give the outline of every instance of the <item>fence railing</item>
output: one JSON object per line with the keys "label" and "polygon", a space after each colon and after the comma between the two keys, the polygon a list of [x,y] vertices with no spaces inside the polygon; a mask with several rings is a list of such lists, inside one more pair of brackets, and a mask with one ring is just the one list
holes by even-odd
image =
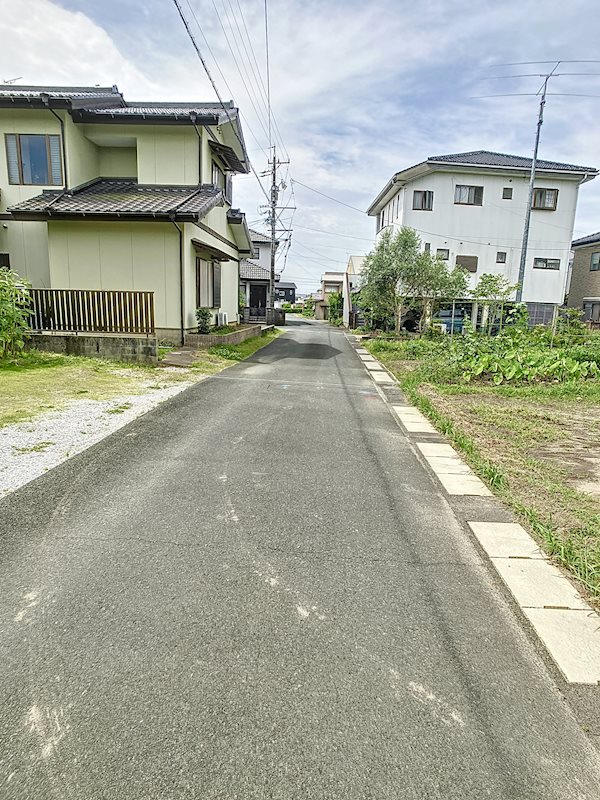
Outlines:
{"label": "fence railing", "polygon": [[124,334],[153,334],[155,330],[154,313],[154,293],[149,291],[122,291],[67,289],[31,289],[32,307],[30,318],[30,328],[34,331],[107,333]]}

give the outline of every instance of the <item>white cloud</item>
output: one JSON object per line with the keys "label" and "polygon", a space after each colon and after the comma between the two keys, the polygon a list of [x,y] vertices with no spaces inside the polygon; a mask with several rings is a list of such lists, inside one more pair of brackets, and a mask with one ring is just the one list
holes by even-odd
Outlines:
{"label": "white cloud", "polygon": [[[270,0],[270,47],[273,105],[285,144],[292,160],[291,173],[303,182],[359,208],[365,208],[393,172],[433,154],[483,148],[529,155],[532,149],[537,103],[536,98],[476,99],[476,95],[538,90],[537,78],[508,82],[489,79],[500,72],[492,63],[558,58],[584,58],[595,52],[595,0],[546,0],[541,15],[539,0],[479,0],[422,0],[418,4],[391,0]],[[210,87],[172,4],[163,0],[106,0],[101,4],[88,0],[28,0],[26,18],[21,0],[4,0],[0,28],[0,80],[22,75],[25,83],[116,83],[129,99],[214,99]],[[306,226],[370,240],[374,221],[297,186],[296,247],[292,249],[286,274],[315,284],[324,268],[342,267],[347,254],[368,250],[369,241],[311,233]],[[596,124],[599,99],[549,97],[539,156],[592,165],[597,163]],[[264,170],[266,137],[235,66],[211,0],[190,0],[217,60],[244,114],[246,139],[257,169]],[[600,179],[582,187],[576,235],[600,228]],[[240,0],[259,65],[264,66],[264,5],[253,0]],[[253,221],[264,198],[252,178],[236,181],[236,200]],[[600,95],[598,78],[558,78],[555,91]],[[237,27],[227,27],[238,0],[214,0],[233,44],[239,39]],[[230,95],[200,33],[194,28],[224,97]],[[235,50],[247,85],[253,85],[243,48]],[[306,245],[323,254],[323,264],[310,261]],[[290,190],[283,193],[284,203],[290,200]]]}

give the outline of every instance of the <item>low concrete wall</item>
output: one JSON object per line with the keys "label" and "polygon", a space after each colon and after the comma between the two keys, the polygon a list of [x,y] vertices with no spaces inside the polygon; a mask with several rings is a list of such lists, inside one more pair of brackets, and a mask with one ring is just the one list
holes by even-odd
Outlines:
{"label": "low concrete wall", "polygon": [[245,340],[256,336],[261,335],[261,326],[257,324],[241,328],[228,334],[202,334],[186,333],[185,338],[185,346],[196,348],[206,348],[221,345],[233,345],[238,344]]}
{"label": "low concrete wall", "polygon": [[43,351],[82,356],[111,359],[135,363],[156,364],[158,360],[157,353],[157,337],[80,334],[35,334],[30,335],[25,346]]}

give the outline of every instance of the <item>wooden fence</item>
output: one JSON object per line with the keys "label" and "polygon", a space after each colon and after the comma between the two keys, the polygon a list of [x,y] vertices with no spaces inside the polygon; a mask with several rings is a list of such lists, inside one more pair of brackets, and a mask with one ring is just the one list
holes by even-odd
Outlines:
{"label": "wooden fence", "polygon": [[154,314],[154,293],[146,291],[120,291],[65,289],[31,289],[32,309],[30,317],[30,328],[34,331],[80,332],[126,334],[154,334],[155,329]]}

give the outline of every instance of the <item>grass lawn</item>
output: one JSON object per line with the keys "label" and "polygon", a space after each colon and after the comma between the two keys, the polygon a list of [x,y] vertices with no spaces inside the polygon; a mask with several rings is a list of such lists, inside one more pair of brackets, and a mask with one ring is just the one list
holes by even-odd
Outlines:
{"label": "grass lawn", "polygon": [[466,383],[439,370],[435,354],[429,355],[414,342],[397,343],[390,349],[381,349],[378,340],[367,340],[363,344],[396,375],[408,399],[420,408],[463,454],[472,468],[505,503],[512,508],[549,554],[572,571],[584,585],[591,596],[600,600],[600,381],[596,379],[564,382],[545,382],[496,385],[488,380]]}
{"label": "grass lawn", "polygon": [[[123,395],[143,393],[153,388],[162,388],[175,382],[196,380],[207,374],[213,374],[231,365],[233,361],[245,358],[274,339],[278,332],[273,332],[260,337],[249,339],[239,345],[216,349],[224,352],[199,351],[198,359],[188,370],[174,371],[148,366],[130,365],[120,362],[74,356],[66,356],[32,350],[24,352],[16,361],[0,362],[0,427],[8,424],[30,419],[46,411],[64,408],[68,403],[78,399],[106,400]],[[169,352],[171,348],[162,348],[162,356]]]}

